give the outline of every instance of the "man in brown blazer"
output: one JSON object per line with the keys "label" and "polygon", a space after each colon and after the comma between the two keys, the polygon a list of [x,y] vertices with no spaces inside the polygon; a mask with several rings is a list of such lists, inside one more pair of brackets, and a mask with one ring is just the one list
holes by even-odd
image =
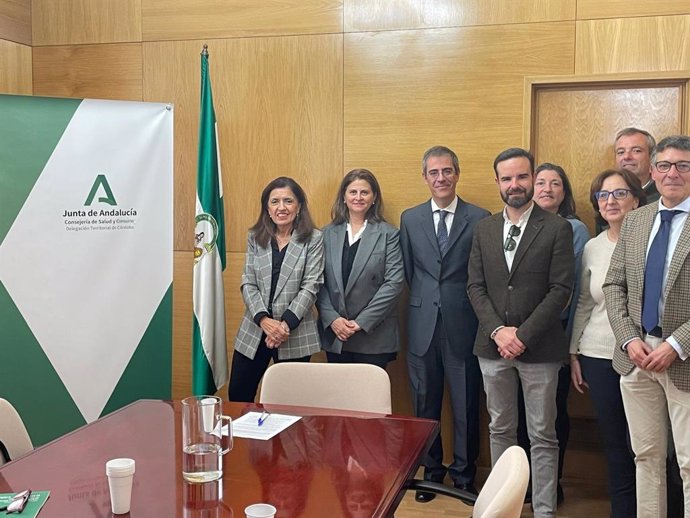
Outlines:
{"label": "man in brown blazer", "polygon": [[531,154],[523,149],[511,148],[500,153],[494,162],[496,182],[505,205],[504,210],[479,222],[474,235],[468,270],[468,294],[479,321],[474,350],[481,368],[490,419],[490,442],[493,464],[509,446],[517,444],[517,401],[518,383],[523,386],[528,434],[531,444],[532,500],[535,518],[555,517],[558,456],[558,442],[555,429],[556,409],[555,399],[559,370],[567,356],[568,342],[559,317],[569,300],[573,286],[574,266],[572,227],[564,218],[544,211],[532,201],[534,160]]}
{"label": "man in brown blazer", "polygon": [[687,215],[690,210],[690,136],[669,136],[659,142],[652,157],[652,175],[661,196],[660,200],[628,214],[624,221],[603,289],[609,317],[618,345],[614,351],[613,366],[621,376],[621,390],[636,460],[638,517],[655,518],[667,516],[665,457],[667,449],[667,423],[670,418],[685,495],[685,518],[690,517],[690,363],[686,361],[690,353],[690,222]]}

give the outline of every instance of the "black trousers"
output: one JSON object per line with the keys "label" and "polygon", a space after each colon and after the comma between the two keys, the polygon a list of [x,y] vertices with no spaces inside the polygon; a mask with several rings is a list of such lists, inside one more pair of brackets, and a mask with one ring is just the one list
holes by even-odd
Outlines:
{"label": "black trousers", "polygon": [[636,516],[635,472],[634,454],[631,452],[627,422],[620,390],[620,375],[614,371],[611,360],[587,357],[581,355],[579,359],[584,380],[588,383],[598,422],[601,438],[608,467],[609,490],[611,505],[611,518],[628,518]]}
{"label": "black trousers", "polygon": [[278,360],[278,349],[271,349],[266,346],[264,334],[261,339],[254,359],[251,359],[236,351],[233,354],[230,381],[228,389],[228,393],[229,401],[244,402],[254,402],[260,381],[268,367],[271,360],[275,363],[285,362],[290,361],[295,362],[309,362],[311,356],[288,360]]}

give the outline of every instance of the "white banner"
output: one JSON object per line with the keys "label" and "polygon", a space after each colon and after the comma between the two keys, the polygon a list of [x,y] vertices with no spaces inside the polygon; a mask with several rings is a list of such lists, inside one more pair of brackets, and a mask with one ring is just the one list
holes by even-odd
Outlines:
{"label": "white banner", "polygon": [[[76,107],[44,164],[18,213],[1,215],[12,220],[0,246],[0,280],[85,422],[97,419],[103,412],[164,300],[168,302],[172,279],[173,219],[173,110],[168,104],[94,100],[82,100]],[[169,398],[171,342],[169,336],[159,344],[163,365],[140,365],[154,371],[159,368],[168,369],[163,378]],[[2,183],[9,181],[22,170],[22,157],[16,157],[17,168],[0,171]],[[129,395],[120,395],[121,403],[153,395],[134,391]],[[29,367],[24,372],[25,390],[36,391]],[[131,375],[161,377],[143,369]],[[169,307],[161,317],[171,325]],[[9,344],[13,348],[22,348],[23,344]],[[5,153],[23,153],[20,148]],[[19,376],[12,384],[23,384]],[[16,98],[29,105],[28,98]]]}

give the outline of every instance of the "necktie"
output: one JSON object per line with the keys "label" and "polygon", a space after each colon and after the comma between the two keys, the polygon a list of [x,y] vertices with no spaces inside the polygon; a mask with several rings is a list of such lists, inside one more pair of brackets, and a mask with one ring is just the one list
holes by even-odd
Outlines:
{"label": "necktie", "polygon": [[438,210],[439,219],[437,231],[437,237],[439,248],[441,252],[441,256],[445,254],[448,248],[449,240],[447,227],[445,222],[445,218],[449,211],[443,210]]}
{"label": "necktie", "polygon": [[643,304],[642,315],[642,323],[644,330],[648,333],[658,326],[659,322],[658,306],[662,293],[663,278],[670,232],[671,224],[673,217],[683,212],[678,210],[663,210],[659,212],[661,220],[660,226],[649,250],[645,267]]}

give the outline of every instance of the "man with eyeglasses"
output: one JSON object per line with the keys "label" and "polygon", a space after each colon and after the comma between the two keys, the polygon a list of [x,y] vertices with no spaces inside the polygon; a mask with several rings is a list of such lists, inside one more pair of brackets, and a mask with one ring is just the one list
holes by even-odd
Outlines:
{"label": "man with eyeglasses", "polygon": [[534,158],[527,150],[511,148],[499,153],[494,162],[495,180],[505,205],[503,211],[481,221],[475,232],[469,264],[468,294],[479,320],[474,350],[479,359],[487,399],[492,463],[509,447],[516,444],[518,416],[517,403],[518,384],[522,385],[525,403],[527,430],[531,445],[532,501],[535,518],[547,518],[555,516],[557,502],[558,444],[555,428],[558,372],[567,357],[568,342],[559,317],[569,301],[573,285],[574,263],[572,228],[566,219],[545,211],[533,202],[533,182]]}
{"label": "man with eyeglasses", "polygon": [[[400,240],[406,279],[410,289],[408,312],[408,352],[407,357],[414,411],[417,416],[440,420],[445,380],[448,386],[453,416],[453,461],[447,469],[443,464],[443,451],[440,433],[435,439],[424,461],[424,479],[442,483],[447,472],[457,488],[477,494],[474,484],[479,446],[479,410],[480,374],[477,360],[471,352],[477,327],[477,320],[467,297],[467,267],[474,229],[478,221],[489,215],[487,211],[466,202],[457,196],[456,189],[460,171],[458,157],[450,148],[435,145],[424,153],[422,164],[422,178],[431,194],[431,199],[402,213],[401,217]],[[434,493],[420,491],[414,496],[417,502],[427,502],[436,497]]]}
{"label": "man with eyeglasses", "polygon": [[656,144],[654,137],[648,131],[633,127],[628,127],[619,131],[616,135],[614,143],[614,152],[616,167],[619,169],[624,169],[628,170],[637,176],[640,180],[647,197],[648,203],[658,200],[660,196],[658,192],[654,181],[651,175],[651,156]]}
{"label": "man with eyeglasses", "polygon": [[613,367],[621,376],[621,392],[636,460],[637,516],[641,518],[667,517],[666,477],[665,462],[667,451],[667,423],[670,419],[684,490],[685,518],[690,517],[690,364],[690,236],[690,137],[677,135],[664,138],[656,147],[652,159],[652,177],[661,196],[659,201],[630,212],[624,220],[603,289],[609,318],[618,346],[614,349]]}

